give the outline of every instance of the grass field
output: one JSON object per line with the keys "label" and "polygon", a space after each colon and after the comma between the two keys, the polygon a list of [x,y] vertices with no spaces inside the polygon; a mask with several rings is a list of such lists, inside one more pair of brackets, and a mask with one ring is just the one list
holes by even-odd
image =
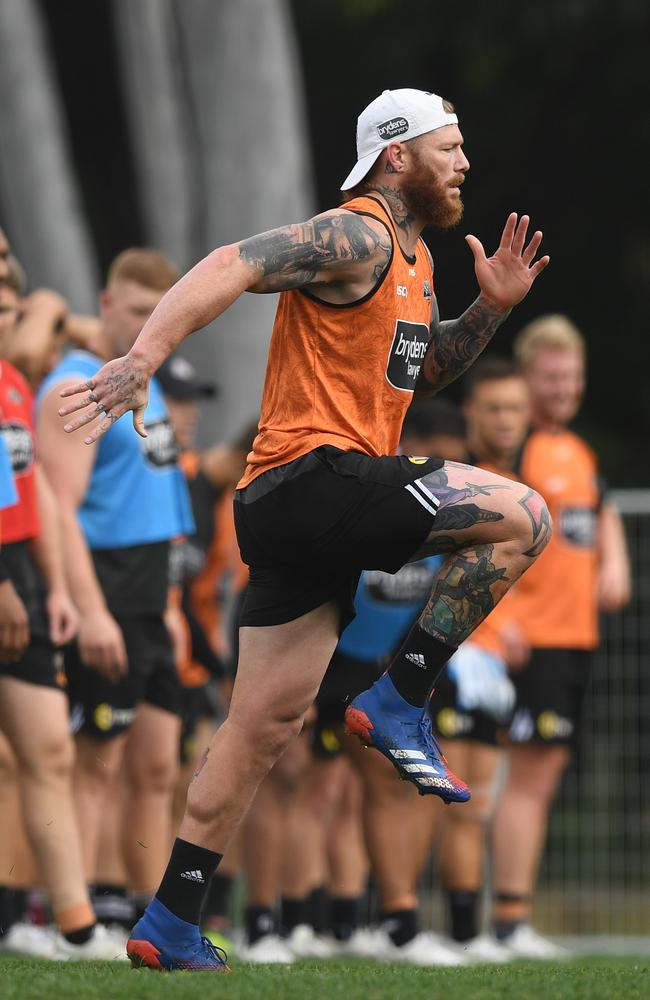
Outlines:
{"label": "grass field", "polygon": [[647,1000],[650,996],[650,958],[575,959],[563,964],[520,963],[498,968],[477,967],[454,970],[425,970],[357,962],[302,962],[290,967],[238,965],[231,976],[190,973],[163,974],[146,970],[132,971],[127,964],[99,962],[56,964],[39,960],[0,959],[0,999],[5,1000],[154,1000],[210,1000],[213,996],[233,1000],[355,1000],[439,1000],[555,1000]]}

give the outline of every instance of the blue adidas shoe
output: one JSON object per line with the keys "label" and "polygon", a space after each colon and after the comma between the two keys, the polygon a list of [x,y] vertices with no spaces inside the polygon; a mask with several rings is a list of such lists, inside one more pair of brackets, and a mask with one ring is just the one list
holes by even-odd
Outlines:
{"label": "blue adidas shoe", "polygon": [[394,765],[400,777],[415,784],[420,794],[436,794],[446,802],[465,802],[471,798],[470,788],[449,770],[444,755],[432,732],[432,724],[427,710],[412,706],[400,696],[387,672],[368,689],[355,698],[347,709],[345,717],[347,734],[356,736],[367,746],[376,748]]}
{"label": "blue adidas shoe", "polygon": [[222,973],[231,971],[226,963],[227,955],[200,934],[198,926],[178,918],[158,900],[154,898],[147,908],[144,915],[135,925],[126,946],[127,955],[133,967],[138,968],[145,967],[162,971],[197,971]]}

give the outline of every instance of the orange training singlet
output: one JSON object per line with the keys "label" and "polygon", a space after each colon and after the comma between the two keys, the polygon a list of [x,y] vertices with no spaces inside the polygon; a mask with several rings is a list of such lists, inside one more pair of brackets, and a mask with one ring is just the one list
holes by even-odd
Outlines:
{"label": "orange training singlet", "polygon": [[360,197],[343,204],[342,209],[373,217],[386,225],[392,238],[392,256],[386,271],[373,290],[357,302],[335,305],[322,301],[307,290],[294,289],[281,293],[271,341],[258,432],[239,488],[243,488],[261,473],[292,461],[325,444],[374,456],[396,453],[402,424],[429,341],[431,310],[434,291],[431,258],[423,240],[418,241],[415,257],[409,259],[400,247],[392,217],[375,197]]}
{"label": "orange training singlet", "polygon": [[598,643],[598,615],[596,593],[597,569],[597,519],[600,500],[596,458],[588,445],[574,433],[566,430],[556,433],[533,431],[524,445],[519,474],[519,480],[537,491],[545,498],[554,522],[553,534],[546,549],[472,635],[470,640],[503,657],[502,626],[507,620],[515,621],[533,648],[594,649]]}
{"label": "orange training singlet", "polygon": [[532,647],[592,649],[598,645],[597,572],[597,529],[601,492],[598,481],[596,457],[590,447],[574,433],[566,430],[556,433],[534,431],[527,441],[522,456],[521,479],[544,496],[554,522],[554,531],[547,548],[516,585],[514,615]]}

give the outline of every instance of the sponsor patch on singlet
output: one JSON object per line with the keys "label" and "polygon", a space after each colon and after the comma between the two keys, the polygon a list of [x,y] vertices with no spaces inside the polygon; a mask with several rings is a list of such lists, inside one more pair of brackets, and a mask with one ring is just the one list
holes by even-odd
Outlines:
{"label": "sponsor patch on singlet", "polygon": [[175,465],[178,455],[178,449],[172,425],[167,418],[146,424],[147,437],[143,439],[141,446],[147,461],[158,469]]}
{"label": "sponsor patch on singlet", "polygon": [[596,512],[592,509],[584,507],[566,507],[560,513],[559,520],[560,534],[562,538],[576,547],[587,548],[594,547],[596,540],[596,529],[597,521]]}
{"label": "sponsor patch on singlet", "polygon": [[4,437],[14,475],[20,475],[30,470],[34,461],[34,447],[32,434],[29,429],[23,424],[14,420],[10,420],[1,426],[0,430]]}
{"label": "sponsor patch on singlet", "polygon": [[389,383],[394,387],[402,390],[413,391],[417,380],[430,338],[430,329],[425,323],[414,323],[401,320],[397,320],[386,369],[386,376]]}

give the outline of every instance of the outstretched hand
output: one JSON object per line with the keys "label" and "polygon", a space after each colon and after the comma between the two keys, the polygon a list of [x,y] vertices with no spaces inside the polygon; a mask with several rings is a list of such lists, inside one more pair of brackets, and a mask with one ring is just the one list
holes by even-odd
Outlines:
{"label": "outstretched hand", "polygon": [[548,264],[551,258],[546,255],[534,261],[542,239],[542,231],[536,231],[527,246],[524,247],[530,217],[524,215],[518,220],[517,213],[511,213],[507,220],[498,249],[491,258],[486,257],[485,250],[478,238],[472,235],[466,236],[466,240],[474,256],[476,276],[482,293],[499,307],[505,310],[517,305],[527,294],[535,280]]}
{"label": "outstretched hand", "polygon": [[88,380],[68,387],[61,391],[61,397],[77,396],[75,400],[59,408],[59,416],[66,416],[79,410],[81,414],[64,425],[64,430],[69,433],[75,431],[97,419],[98,423],[84,439],[86,444],[92,444],[108,431],[118,418],[129,410],[133,410],[133,425],[142,438],[147,436],[144,425],[144,414],[148,399],[148,387],[149,377],[129,355],[107,363],[95,376]]}

